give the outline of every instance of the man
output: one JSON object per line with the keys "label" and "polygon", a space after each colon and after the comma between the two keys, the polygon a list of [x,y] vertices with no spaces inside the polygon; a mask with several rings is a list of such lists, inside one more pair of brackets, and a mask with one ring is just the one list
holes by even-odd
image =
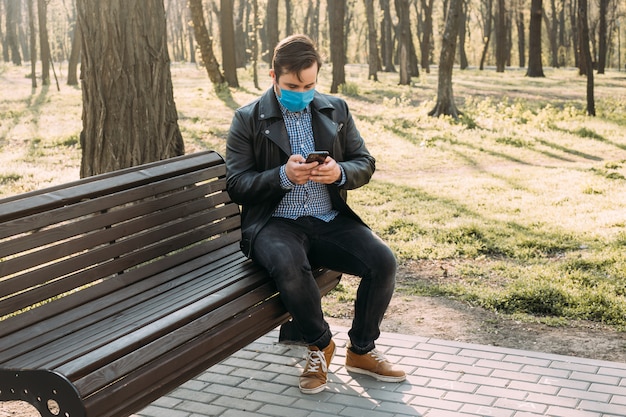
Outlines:
{"label": "man", "polygon": [[[319,291],[312,274],[312,267],[320,266],[361,277],[355,304],[355,311],[346,358],[346,367],[349,371],[369,375],[381,381],[400,382],[406,378],[404,371],[395,369],[375,348],[375,340],[380,336],[380,325],[393,293],[395,282],[396,261],[392,252],[362,221],[346,204],[346,192],[368,183],[375,169],[375,160],[369,153],[356,127],[346,104],[342,99],[316,92],[317,77],[322,61],[312,41],[304,35],[293,35],[280,42],[275,48],[270,73],[273,84],[260,98],[236,111],[227,140],[226,162],[228,190],[233,200],[242,206],[242,249],[247,256],[267,269],[276,284],[283,302],[308,346],[307,362],[299,383],[301,392],[308,394],[320,393],[326,386],[328,368],[336,349],[329,326],[323,316]],[[306,157],[316,150],[330,152],[321,162],[306,162]]]}

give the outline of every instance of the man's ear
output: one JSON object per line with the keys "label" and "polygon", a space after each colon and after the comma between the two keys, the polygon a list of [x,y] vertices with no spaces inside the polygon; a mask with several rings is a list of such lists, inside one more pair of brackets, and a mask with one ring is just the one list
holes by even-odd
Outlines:
{"label": "man's ear", "polygon": [[269,74],[272,79],[274,83],[277,83],[275,70],[274,69],[270,69],[269,72]]}

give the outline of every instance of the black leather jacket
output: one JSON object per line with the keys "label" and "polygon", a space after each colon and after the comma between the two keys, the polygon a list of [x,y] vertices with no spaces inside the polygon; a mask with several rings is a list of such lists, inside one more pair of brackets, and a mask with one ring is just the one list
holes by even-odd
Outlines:
{"label": "black leather jacket", "polygon": [[[280,167],[286,163],[291,153],[290,143],[279,105],[272,87],[258,99],[236,111],[228,134],[226,155],[227,181],[228,190],[233,201],[242,206],[242,250],[249,258],[255,237],[268,220],[287,191],[280,186]],[[344,214],[363,221],[346,204],[347,190],[357,188],[368,183],[375,170],[375,160],[368,151],[355,125],[345,101],[337,97],[316,92],[314,99],[310,106],[312,114],[312,126],[316,150],[328,150],[333,158],[342,166],[346,176],[346,183],[340,187],[335,185],[328,185],[333,208]]]}

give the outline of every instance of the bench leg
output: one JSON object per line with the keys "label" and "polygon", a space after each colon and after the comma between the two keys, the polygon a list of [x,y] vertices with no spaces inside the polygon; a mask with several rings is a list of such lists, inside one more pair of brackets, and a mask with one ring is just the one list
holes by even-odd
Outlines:
{"label": "bench leg", "polygon": [[56,417],[60,416],[85,417],[85,410],[78,393],[74,387],[65,377],[51,371],[39,370],[13,370],[1,369],[0,374],[0,401],[24,401],[35,407],[42,417]]}

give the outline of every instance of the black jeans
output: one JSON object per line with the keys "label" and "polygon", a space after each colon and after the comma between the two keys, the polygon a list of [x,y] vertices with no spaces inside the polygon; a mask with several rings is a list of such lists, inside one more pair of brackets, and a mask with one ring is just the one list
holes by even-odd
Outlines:
{"label": "black jeans", "polygon": [[266,269],[275,281],[282,300],[307,344],[317,346],[321,349],[327,346],[332,336],[329,326],[323,316],[319,291],[312,274],[312,267],[323,267],[361,277],[356,297],[354,318],[349,334],[353,350],[357,353],[367,353],[375,347],[374,341],[380,336],[380,324],[391,299],[395,285],[396,259],[389,247],[367,227],[352,218],[340,215],[329,223],[312,217],[305,217],[294,220],[273,217],[256,237],[251,258]]}

